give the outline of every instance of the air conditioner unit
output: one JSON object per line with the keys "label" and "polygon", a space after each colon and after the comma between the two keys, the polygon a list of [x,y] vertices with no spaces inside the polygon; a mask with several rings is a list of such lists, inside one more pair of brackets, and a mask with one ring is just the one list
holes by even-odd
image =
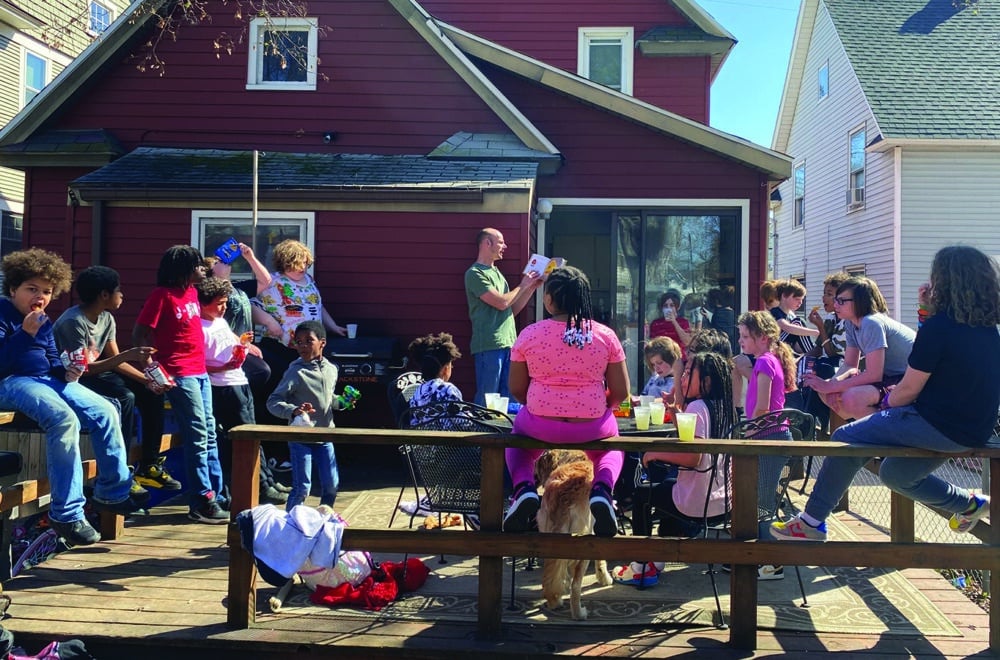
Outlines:
{"label": "air conditioner unit", "polygon": [[847,204],[850,206],[857,206],[863,204],[865,200],[865,189],[863,188],[852,188],[847,191]]}

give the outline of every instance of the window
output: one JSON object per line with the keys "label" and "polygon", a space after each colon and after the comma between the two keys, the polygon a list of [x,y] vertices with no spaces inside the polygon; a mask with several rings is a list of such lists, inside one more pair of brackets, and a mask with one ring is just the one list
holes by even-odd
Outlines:
{"label": "window", "polygon": [[793,226],[798,227],[802,226],[804,222],[805,167],[804,163],[796,166],[794,173],[794,213]]}
{"label": "window", "polygon": [[103,33],[110,25],[114,18],[111,8],[95,0],[91,0],[89,7],[89,20],[88,31],[95,35]]}
{"label": "window", "polygon": [[632,94],[633,42],[633,28],[580,28],[578,48],[578,75],[626,94]]}
{"label": "window", "polygon": [[860,277],[866,275],[866,266],[863,264],[854,264],[856,265],[845,266],[843,270],[851,277]]}
{"label": "window", "polygon": [[[256,256],[273,272],[271,253],[274,247],[283,240],[292,239],[304,242],[315,255],[314,234],[314,212],[260,212],[258,216]],[[231,237],[252,246],[252,221],[250,211],[192,211],[192,243],[205,255],[210,255]],[[253,275],[245,259],[237,259],[233,264],[232,276],[234,280],[252,279]]]}
{"label": "window", "polygon": [[848,207],[852,209],[863,207],[865,200],[865,158],[866,132],[864,127],[851,133],[849,138],[850,160],[849,164],[850,172],[847,199]]}
{"label": "window", "polygon": [[818,98],[821,99],[825,98],[829,92],[829,64],[825,63],[819,70],[818,75]]}
{"label": "window", "polygon": [[23,102],[25,105],[29,102],[40,92],[47,82],[48,76],[48,61],[42,57],[32,52],[25,52],[25,56],[23,78]]}
{"label": "window", "polygon": [[318,30],[316,20],[311,18],[296,18],[276,19],[258,18],[251,21],[250,32],[251,42],[249,56],[247,89],[257,89],[316,90]]}

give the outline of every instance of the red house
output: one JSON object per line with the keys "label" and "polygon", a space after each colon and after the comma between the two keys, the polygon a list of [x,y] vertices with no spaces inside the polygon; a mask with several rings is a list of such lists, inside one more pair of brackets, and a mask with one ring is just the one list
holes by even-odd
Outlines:
{"label": "red house", "polygon": [[[101,262],[121,271],[127,297],[119,323],[126,333],[154,279],[159,256],[170,244],[190,243],[209,253],[230,236],[252,241],[253,150],[259,150],[257,246],[260,254],[287,236],[305,241],[316,253],[315,275],[334,319],[360,324],[359,334],[397,337],[402,345],[426,332],[448,330],[467,348],[470,330],[461,275],[475,257],[474,237],[484,225],[500,228],[510,246],[501,267],[513,282],[532,251],[564,257],[590,274],[598,315],[618,330],[630,357],[633,383],[644,383],[640,344],[645,323],[655,318],[658,296],[667,289],[679,289],[691,314],[709,288],[732,285],[737,292],[736,309],[746,309],[765,270],[768,185],[790,176],[790,158],[707,126],[711,82],[736,40],[690,0],[573,1],[517,0],[496,3],[450,0],[310,0],[307,18],[236,20],[231,7],[212,3],[212,21],[180,28],[177,41],[161,41],[157,52],[166,64],[163,75],[138,69],[153,23],[127,13],[0,132],[0,164],[26,171],[24,244],[58,251],[78,268]],[[212,43],[221,33],[238,34],[248,37],[217,59]],[[471,397],[472,360],[460,360],[454,380]],[[522,323],[540,312],[530,308]]]}

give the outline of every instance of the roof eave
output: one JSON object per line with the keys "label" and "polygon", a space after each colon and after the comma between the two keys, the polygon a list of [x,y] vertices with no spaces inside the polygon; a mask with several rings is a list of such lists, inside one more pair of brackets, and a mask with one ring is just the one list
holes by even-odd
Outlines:
{"label": "roof eave", "polygon": [[50,152],[48,153],[22,153],[6,154],[0,153],[0,166],[6,167],[17,170],[22,170],[34,167],[99,167],[107,165],[122,154],[109,152],[96,153]]}
{"label": "roof eave", "polygon": [[865,150],[869,152],[885,152],[898,147],[906,148],[906,147],[930,150],[950,150],[959,149],[965,151],[993,151],[1000,150],[1000,139],[960,138],[923,138],[889,137],[878,141]]}
{"label": "roof eave", "polygon": [[6,2],[0,1],[0,23],[4,23],[10,25],[18,30],[26,30],[43,28],[45,24],[42,20],[18,7],[11,5]]}
{"label": "roof eave", "polygon": [[[458,188],[449,190],[418,188],[389,188],[373,187],[289,188],[272,189],[262,188],[258,191],[258,199],[263,202],[291,202],[314,201],[319,202],[342,201],[356,202],[377,201],[381,203],[398,201],[433,203],[481,203],[485,190],[479,189]],[[208,201],[219,202],[246,201],[251,198],[252,188],[245,186],[202,188],[103,186],[71,185],[70,190],[83,202],[163,202]]]}
{"label": "roof eave", "polygon": [[439,23],[447,37],[466,53],[489,62],[503,69],[552,89],[648,127],[749,166],[767,174],[769,180],[781,181],[791,176],[791,157],[781,154],[675,114],[544,63],[447,24]]}
{"label": "roof eave", "polygon": [[793,42],[789,57],[778,113],[775,122],[771,147],[778,152],[787,150],[793,118],[803,75],[820,0],[803,0],[797,19]]}

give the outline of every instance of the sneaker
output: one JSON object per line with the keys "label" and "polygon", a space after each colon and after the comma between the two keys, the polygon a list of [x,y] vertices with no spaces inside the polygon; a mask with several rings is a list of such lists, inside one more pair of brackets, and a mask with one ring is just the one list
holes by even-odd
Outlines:
{"label": "sneaker", "polygon": [[166,457],[160,457],[155,464],[151,465],[139,470],[135,476],[135,480],[142,486],[148,488],[168,490],[179,490],[183,487],[180,482],[172,478],[168,471],[163,466]]}
{"label": "sneaker", "polygon": [[267,502],[275,504],[283,504],[287,502],[288,498],[288,493],[282,492],[277,489],[273,486],[269,486],[266,488],[261,490],[259,498],[262,502]]}
{"label": "sneaker", "polygon": [[590,506],[591,512],[594,518],[594,534],[603,537],[614,537],[617,533],[617,519],[609,490],[606,485],[597,482],[591,491]]}
{"label": "sneaker", "polygon": [[[758,565],[758,580],[761,581],[780,580],[784,578],[783,566],[777,565]],[[728,573],[731,572],[731,564],[722,564],[721,567],[723,571]]]}
{"label": "sneaker", "polygon": [[145,497],[148,501],[149,495],[148,491],[135,479],[134,469],[130,467],[129,470],[132,475],[132,479],[130,489],[130,497],[137,498]]}
{"label": "sneaker", "polygon": [[94,544],[101,540],[101,536],[99,532],[92,527],[86,519],[82,519],[74,522],[60,522],[49,518],[49,526],[70,546],[85,546]]}
{"label": "sneaker", "polygon": [[110,502],[101,500],[95,496],[91,498],[93,505],[96,509],[107,511],[125,516],[129,516],[138,512],[144,512],[150,496],[147,490],[142,493],[133,497],[131,494],[123,500],[116,502]]}
{"label": "sneaker", "polygon": [[810,541],[816,541],[825,542],[827,539],[827,529],[825,523],[822,523],[818,526],[814,527],[802,520],[800,516],[796,516],[787,522],[775,522],[770,525],[770,533],[773,538],[777,540]]}
{"label": "sneaker", "polygon": [[949,520],[949,527],[953,532],[960,533],[967,533],[977,524],[980,519],[989,515],[989,510],[990,498],[987,496],[974,494],[973,497],[975,508],[970,512],[966,512],[953,514]]}
{"label": "sneaker", "polygon": [[223,524],[228,522],[230,517],[220,506],[215,497],[213,492],[203,496],[204,501],[197,506],[190,509],[188,514],[188,518],[193,521],[209,524]]}
{"label": "sneaker", "polygon": [[530,530],[540,505],[540,500],[534,485],[529,482],[522,482],[515,490],[511,505],[503,521],[502,528],[504,532],[525,532]]}
{"label": "sneaker", "polygon": [[631,586],[644,587],[650,587],[658,584],[660,570],[654,562],[647,562],[645,563],[635,562],[630,563],[632,564],[615,567],[612,572],[612,578],[617,583]]}

